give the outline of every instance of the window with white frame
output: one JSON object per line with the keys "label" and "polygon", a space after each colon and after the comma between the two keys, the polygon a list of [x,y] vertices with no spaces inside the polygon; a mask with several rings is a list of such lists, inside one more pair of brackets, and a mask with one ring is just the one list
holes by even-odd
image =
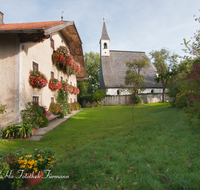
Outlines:
{"label": "window with white frame", "polygon": [[33,95],[32,97],[32,101],[38,104],[39,106],[39,96]]}
{"label": "window with white frame", "polygon": [[32,68],[34,72],[39,71],[39,64],[33,61],[32,63],[32,67],[34,68]]}
{"label": "window with white frame", "polygon": [[51,78],[54,78],[54,73],[55,72],[51,71]]}

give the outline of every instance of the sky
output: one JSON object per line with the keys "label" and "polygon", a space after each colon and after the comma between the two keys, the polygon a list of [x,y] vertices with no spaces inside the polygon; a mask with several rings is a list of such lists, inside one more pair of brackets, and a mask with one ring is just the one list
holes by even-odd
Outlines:
{"label": "sky", "polygon": [[103,24],[103,16],[105,20],[108,34],[110,38],[110,50],[139,51],[146,52],[147,57],[152,50],[160,50],[161,48],[165,48],[174,53],[184,56],[186,54],[181,50],[185,47],[181,44],[183,41],[183,37],[189,40],[200,27],[200,23],[198,23],[192,15],[200,16],[200,0],[55,0],[5,0],[0,0],[0,11],[4,13],[4,23],[14,23],[33,22],[52,21],[61,20],[61,15],[63,15],[65,21],[74,21],[83,44],[83,52],[100,52],[100,48],[99,41],[101,37]]}

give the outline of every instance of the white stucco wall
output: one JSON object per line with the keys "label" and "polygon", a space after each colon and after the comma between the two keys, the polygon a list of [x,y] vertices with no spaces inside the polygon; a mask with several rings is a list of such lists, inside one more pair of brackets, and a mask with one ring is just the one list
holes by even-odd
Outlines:
{"label": "white stucco wall", "polygon": [[[119,95],[130,95],[133,93],[130,93],[127,89],[117,88],[108,88],[106,92],[106,95],[118,95],[117,91],[118,92],[119,90]],[[152,93],[152,89],[153,91],[153,93],[162,93],[162,88],[150,88],[148,89],[143,90],[145,91],[140,91],[139,89],[139,94],[143,94]]]}
{"label": "white stucco wall", "polygon": [[13,35],[14,36],[6,35],[0,35],[0,88],[0,101],[4,106],[6,103],[6,113],[2,114],[0,114],[0,125],[3,126],[13,123],[18,119],[17,114],[19,111],[19,98],[18,94],[19,90],[19,76],[17,72],[16,72],[19,68],[19,58],[18,54],[19,50],[19,41],[17,37]]}
{"label": "white stucco wall", "polygon": [[[54,77],[60,80],[62,75],[64,82],[67,78],[68,83],[73,85],[77,87],[76,75],[66,76],[68,75],[61,70],[58,70],[56,66],[52,64],[52,59],[51,59],[53,51],[50,44],[50,38],[43,41],[39,43],[20,43],[18,37],[14,35],[0,35],[0,73],[1,71],[0,80],[0,100],[2,104],[7,104],[6,113],[2,115],[0,113],[0,125],[3,126],[10,124],[18,123],[20,121],[20,117],[17,115],[21,110],[25,108],[27,102],[32,101],[32,96],[34,95],[39,96],[40,101],[40,105],[44,106],[49,107],[51,101],[51,97],[56,97],[58,92],[52,92],[47,86],[40,90],[36,89],[29,85],[28,81],[29,75],[29,71],[33,69],[32,66],[32,62],[34,61],[39,64],[39,71],[45,74],[49,81],[51,75],[51,71],[55,72],[54,73]],[[59,33],[55,33],[51,36],[54,40],[55,49],[61,45],[66,45],[62,39],[61,35]],[[69,99],[68,102],[72,102],[77,101],[77,95],[69,95]]]}
{"label": "white stucco wall", "polygon": [[[23,59],[23,63],[22,72],[23,73],[22,78],[23,83],[22,84],[22,104],[21,106],[23,110],[25,107],[25,105],[28,101],[32,101],[32,96],[34,95],[39,96],[40,101],[40,105],[44,106],[49,107],[51,101],[51,97],[55,97],[56,100],[57,92],[52,92],[48,87],[48,85],[42,89],[40,90],[36,89],[29,85],[28,80],[29,75],[29,71],[32,70],[32,63],[33,61],[39,64],[39,71],[40,71],[45,74],[48,79],[48,81],[51,77],[51,71],[55,72],[54,73],[54,78],[61,80],[61,75],[62,77],[65,82],[67,78],[68,83],[72,82],[72,85],[77,86],[76,77],[75,75],[67,76],[68,75],[61,70],[58,70],[56,66],[52,64],[52,59],[51,59],[53,51],[50,44],[50,38],[49,38],[40,43],[23,43],[24,47],[22,59]],[[54,41],[55,49],[56,49],[61,45],[65,46],[66,45],[62,39],[61,35],[58,33],[53,33],[52,37]],[[77,101],[77,95],[71,95],[70,93],[69,98],[69,103],[72,98],[72,102]]]}

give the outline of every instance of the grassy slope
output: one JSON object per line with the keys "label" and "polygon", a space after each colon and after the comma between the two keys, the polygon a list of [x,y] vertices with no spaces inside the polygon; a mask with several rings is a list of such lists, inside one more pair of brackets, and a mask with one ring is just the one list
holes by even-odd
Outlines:
{"label": "grassy slope", "polygon": [[174,108],[170,108],[167,104],[152,104],[138,106],[134,108],[134,123],[132,116],[132,107],[128,106],[120,106],[93,108],[85,109],[69,119],[44,136],[39,142],[24,140],[0,140],[0,148],[11,152],[23,147],[24,148],[31,151],[35,148],[52,147],[56,152],[57,164],[51,175],[69,175],[71,179],[44,179],[42,183],[42,189],[49,189],[49,186],[56,189],[61,189],[62,186],[71,189],[73,187],[88,189],[103,188],[112,189],[165,189],[197,189],[200,184],[199,175],[200,162],[199,158],[200,154],[199,147],[200,142],[199,138],[200,132],[199,128],[195,125],[189,126],[184,121],[184,115],[181,111]]}

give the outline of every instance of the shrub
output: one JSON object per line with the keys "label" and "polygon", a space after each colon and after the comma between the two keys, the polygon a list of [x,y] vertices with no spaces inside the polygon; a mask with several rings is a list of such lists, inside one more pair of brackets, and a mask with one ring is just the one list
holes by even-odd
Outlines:
{"label": "shrub", "polygon": [[27,108],[23,110],[20,111],[22,112],[20,112],[23,124],[28,124],[32,125],[33,128],[36,128],[42,124],[42,115],[46,115],[46,111],[44,107],[40,106],[36,103],[32,102],[28,102],[26,106]]}
{"label": "shrub", "polygon": [[49,122],[49,121],[44,114],[43,116],[42,114],[42,120],[43,118],[42,123],[40,126],[40,128],[42,128],[48,126]]}
{"label": "shrub", "polygon": [[[143,103],[142,102],[142,100],[139,95],[136,94],[135,99],[135,104]],[[132,97],[133,103],[134,101],[134,93]]]}
{"label": "shrub", "polygon": [[57,103],[58,101],[60,105],[63,113],[65,114],[63,115],[67,115],[68,111],[67,103],[68,99],[68,93],[69,92],[65,91],[65,88],[67,84],[67,83],[63,81],[61,82],[62,84],[62,88],[59,90],[58,91],[56,99]]}
{"label": "shrub", "polygon": [[60,115],[59,118],[64,118],[64,114],[63,111],[60,111]]}
{"label": "shrub", "polygon": [[60,113],[61,109],[61,107],[59,103],[55,103],[51,102],[49,107],[49,111],[54,114],[56,115]]}
{"label": "shrub", "polygon": [[94,92],[93,96],[93,100],[97,102],[97,101],[101,101],[106,95],[104,90],[98,90]]}

